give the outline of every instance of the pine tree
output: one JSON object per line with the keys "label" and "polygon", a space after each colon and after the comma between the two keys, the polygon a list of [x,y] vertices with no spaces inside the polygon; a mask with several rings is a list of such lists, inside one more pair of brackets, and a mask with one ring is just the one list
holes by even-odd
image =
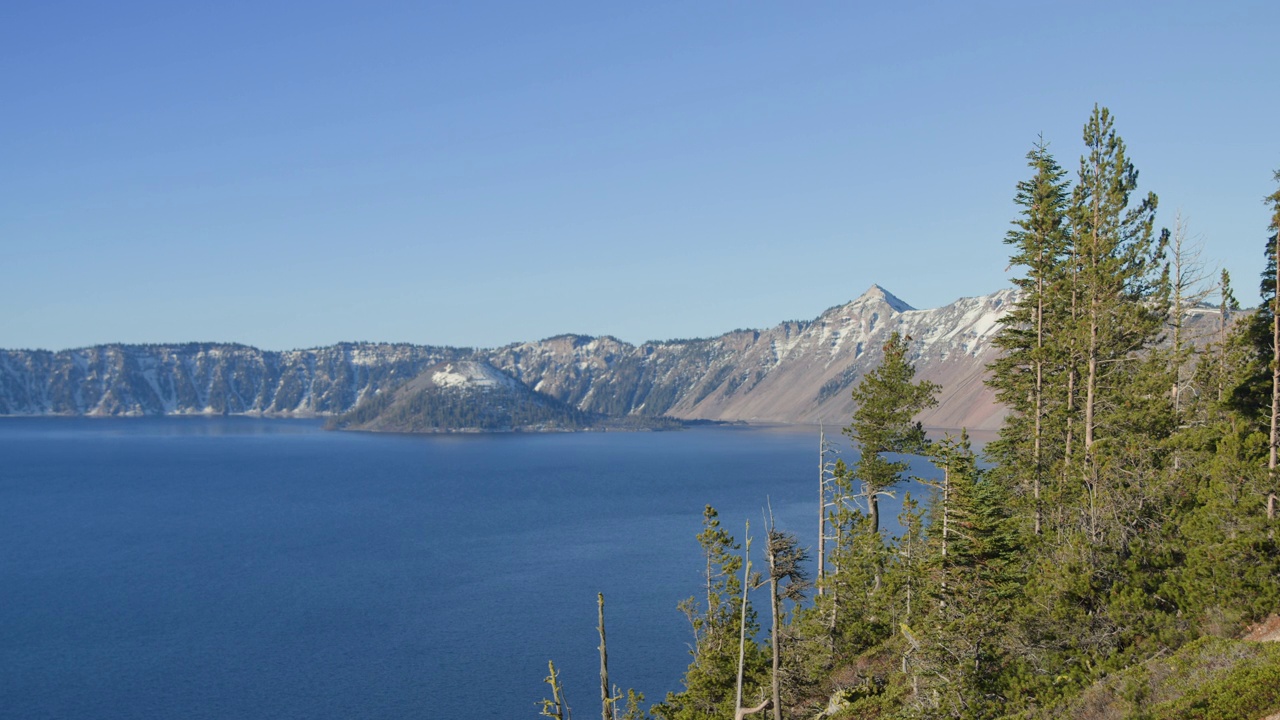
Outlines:
{"label": "pine tree", "polygon": [[966,433],[942,443],[937,456],[947,469],[946,528],[932,527],[937,573],[933,606],[917,632],[922,644],[921,672],[925,692],[917,699],[930,715],[982,718],[1001,714],[1005,704],[999,683],[1010,651],[1005,643],[1014,600],[1020,591],[1022,540],[1010,511],[1007,491],[978,468]]}
{"label": "pine tree", "polygon": [[1127,156],[1125,144],[1116,134],[1110,111],[1096,106],[1082,134],[1088,154],[1081,158],[1079,176],[1072,198],[1071,225],[1079,265],[1080,323],[1076,330],[1083,361],[1083,428],[1085,480],[1088,487],[1090,535],[1097,541],[1099,535],[1097,500],[1101,478],[1098,441],[1123,434],[1125,428],[1115,416],[1137,367],[1138,353],[1156,342],[1167,314],[1169,278],[1164,256],[1168,233],[1154,234],[1154,218],[1158,200],[1152,192],[1132,207],[1129,200],[1137,187],[1138,172]]}
{"label": "pine tree", "polygon": [[1067,261],[1070,239],[1066,222],[1069,192],[1064,170],[1058,166],[1042,138],[1027,155],[1033,177],[1018,183],[1014,202],[1023,209],[1004,241],[1015,249],[1009,263],[1026,268],[1026,276],[1013,281],[1020,291],[1015,306],[1001,321],[1001,329],[994,343],[1005,352],[992,366],[993,373],[987,383],[996,389],[997,398],[1012,411],[1001,431],[1001,438],[988,449],[1003,468],[1027,468],[1029,476],[1010,480],[1029,486],[1033,531],[1040,535],[1043,523],[1043,486],[1048,473],[1049,455],[1061,453],[1060,434],[1048,431],[1051,410],[1064,432],[1066,402],[1065,373],[1067,354],[1054,330],[1065,325],[1070,308],[1064,294],[1069,278]]}
{"label": "pine tree", "polygon": [[1226,385],[1229,368],[1227,361],[1228,335],[1228,330],[1232,325],[1232,314],[1241,310],[1238,301],[1234,295],[1228,271],[1224,267],[1221,271],[1218,289],[1219,295],[1219,311],[1218,330],[1216,338],[1217,361],[1214,367],[1212,383],[1216,390],[1216,399],[1219,404],[1227,402]]}
{"label": "pine tree", "polygon": [[771,624],[771,702],[774,720],[782,720],[781,690],[782,686],[782,659],[783,627],[786,621],[785,602],[790,602],[794,610],[804,599],[808,581],[804,565],[810,558],[794,534],[778,530],[770,512],[766,541],[766,555],[768,567],[768,585],[770,594]]}
{"label": "pine tree", "polygon": [[[1245,326],[1243,340],[1254,351],[1249,368],[1243,380],[1230,391],[1231,407],[1253,422],[1266,427],[1269,437],[1266,463],[1269,486],[1266,490],[1268,519],[1274,522],[1277,510],[1276,499],[1277,487],[1280,483],[1277,455],[1280,444],[1280,314],[1277,310],[1277,303],[1280,296],[1280,264],[1277,260],[1280,247],[1276,237],[1280,234],[1280,189],[1265,198],[1272,212],[1265,250],[1266,265],[1261,277],[1260,294],[1262,301]],[[1280,171],[1275,171],[1274,180],[1280,184]]]}
{"label": "pine tree", "polygon": [[686,671],[683,692],[668,694],[665,700],[652,708],[654,716],[666,720],[700,720],[731,715],[734,711],[734,692],[737,670],[740,622],[746,622],[747,638],[745,649],[748,680],[752,686],[760,686],[766,675],[767,662],[763,651],[753,640],[759,628],[755,610],[743,602],[744,588],[739,574],[743,569],[743,558],[735,552],[742,548],[721,525],[717,511],[710,504],[704,508],[702,530],[697,537],[703,553],[705,599],[701,602],[693,596],[681,602],[679,607],[689,619],[694,632],[695,644],[691,651],[693,659]]}
{"label": "pine tree", "polygon": [[884,639],[890,632],[883,593],[879,592],[879,581],[885,561],[886,549],[880,535],[873,527],[870,517],[854,503],[853,473],[842,460],[837,460],[833,474],[838,500],[830,520],[831,527],[835,530],[835,547],[831,550],[830,566],[824,583],[828,591],[818,599],[815,610],[829,630],[833,656],[856,654]]}
{"label": "pine tree", "polygon": [[923,426],[913,418],[922,411],[936,405],[940,386],[928,381],[913,382],[916,370],[907,358],[908,340],[894,331],[883,347],[884,358],[876,368],[864,376],[851,392],[855,407],[851,423],[843,432],[858,444],[859,456],[852,469],[854,475],[862,484],[862,492],[866,499],[872,534],[880,532],[879,497],[899,482],[908,465],[905,461],[887,459],[887,454],[922,453],[927,444]]}

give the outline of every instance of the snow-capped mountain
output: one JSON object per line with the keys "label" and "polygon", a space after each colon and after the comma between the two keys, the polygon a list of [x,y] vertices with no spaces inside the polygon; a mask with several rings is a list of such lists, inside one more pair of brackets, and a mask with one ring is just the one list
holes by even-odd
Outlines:
{"label": "snow-capped mountain", "polygon": [[[827,310],[813,320],[785,322],[765,330],[737,330],[714,338],[631,344],[609,337],[566,335],[489,350],[380,344],[345,344],[309,350],[270,352],[240,345],[112,345],[60,352],[0,350],[0,415],[257,414],[276,416],[339,415],[366,399],[364,423],[373,420],[367,408],[406,402],[404,392],[457,390],[454,395],[485,403],[514,392],[531,401],[547,398],[592,418],[673,418],[761,422],[846,424],[852,412],[851,386],[881,359],[883,343],[894,330],[908,336],[918,376],[942,384],[941,404],[920,418],[928,427],[990,430],[998,427],[1003,412],[982,380],[997,351],[992,344],[1000,319],[1015,301],[1012,289],[959,300],[937,309],[917,310],[877,285],[850,302]],[[1198,308],[1188,314],[1188,323],[1216,324],[1216,313]],[[506,388],[502,394],[472,392],[485,388]]]}
{"label": "snow-capped mountain", "polygon": [[108,345],[57,352],[0,349],[0,415],[48,415],[260,414],[286,416],[326,415],[346,411],[365,394],[404,383],[432,364],[469,355],[471,350],[387,344],[343,344],[317,349],[274,352],[236,344],[193,343],[178,345]]}
{"label": "snow-capped mountain", "polygon": [[938,309],[918,311],[875,284],[855,300],[830,309],[811,321],[786,322],[766,330],[736,331],[711,339],[630,345],[608,337],[565,336],[504,347],[490,353],[491,363],[539,390],[586,411],[608,414],[664,414],[679,418],[773,422],[846,423],[853,409],[849,391],[858,378],[881,360],[883,343],[894,330],[912,338],[912,356],[920,376],[943,384],[942,403],[922,418],[931,427],[994,428],[1002,417],[989,390],[982,383],[986,365],[995,357],[991,340],[999,328],[997,322],[1013,300],[1012,289],[959,301]]}

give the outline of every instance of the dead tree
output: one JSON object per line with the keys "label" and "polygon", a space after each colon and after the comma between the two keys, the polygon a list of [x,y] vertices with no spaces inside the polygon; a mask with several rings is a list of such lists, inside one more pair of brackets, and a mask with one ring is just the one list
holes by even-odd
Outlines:
{"label": "dead tree", "polygon": [[558,673],[552,661],[548,661],[549,676],[543,681],[550,686],[552,693],[552,700],[542,699],[542,708],[539,715],[557,720],[571,720],[570,709],[565,700],[563,688],[560,682]]}
{"label": "dead tree", "polygon": [[734,720],[741,720],[745,717],[761,711],[770,703],[767,698],[762,700],[760,704],[752,708],[744,708],[742,704],[746,641],[746,623],[748,604],[748,592],[752,585],[750,552],[751,544],[751,538],[749,532],[749,521],[747,521],[745,533],[742,592],[740,611],[740,639],[736,681],[735,708]]}
{"label": "dead tree", "polygon": [[772,654],[771,695],[774,720],[781,720],[780,677],[781,626],[783,617],[782,601],[787,600],[797,603],[803,600],[803,589],[808,584],[802,565],[808,558],[795,535],[777,530],[771,509],[768,514],[767,549],[771,613],[771,636]]}
{"label": "dead tree", "polygon": [[602,720],[612,720],[614,714],[611,710],[615,699],[611,696],[607,665],[607,651],[604,615],[604,598],[602,593],[598,593],[598,628],[600,639],[600,660],[601,696],[602,706]]}
{"label": "dead tree", "polygon": [[838,501],[834,495],[835,491],[834,462],[827,458],[838,452],[826,439],[824,430],[820,424],[819,463],[819,523],[816,582],[818,596],[824,595],[824,580],[826,576],[826,544],[828,528],[828,510],[837,505]]}

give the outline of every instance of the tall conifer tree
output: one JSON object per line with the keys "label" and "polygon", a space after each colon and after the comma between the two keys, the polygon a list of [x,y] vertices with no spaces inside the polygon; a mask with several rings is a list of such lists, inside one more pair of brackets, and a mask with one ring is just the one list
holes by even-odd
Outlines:
{"label": "tall conifer tree", "polygon": [[[1030,477],[1017,478],[1030,486],[1034,533],[1040,534],[1043,522],[1042,491],[1049,455],[1061,453],[1061,437],[1046,432],[1051,407],[1060,419],[1065,410],[1066,385],[1061,371],[1067,366],[1065,348],[1061,348],[1057,330],[1066,324],[1069,302],[1063,296],[1068,278],[1069,235],[1066,220],[1069,192],[1064,170],[1054,160],[1042,138],[1027,155],[1033,177],[1018,183],[1014,202],[1022,208],[1004,242],[1014,248],[1010,263],[1026,268],[1026,276],[1013,281],[1020,291],[1015,307],[1001,319],[1001,329],[994,342],[1005,352],[995,364],[988,383],[996,390],[997,398],[1014,412],[1002,428],[1001,439],[988,449],[1004,468],[1026,468]],[[1049,387],[1060,379],[1064,381],[1056,392],[1049,392]]]}
{"label": "tall conifer tree", "polygon": [[1083,434],[1086,482],[1089,489],[1089,534],[1098,540],[1099,438],[1119,434],[1124,430],[1115,420],[1125,392],[1139,365],[1137,353],[1155,343],[1168,313],[1168,273],[1163,261],[1168,233],[1156,234],[1153,227],[1158,200],[1153,192],[1132,206],[1130,200],[1137,187],[1138,172],[1128,157],[1125,143],[1117,136],[1110,111],[1096,106],[1082,134],[1087,152],[1081,159],[1079,177],[1073,193],[1071,220],[1079,272],[1080,304],[1078,335],[1083,361]]}

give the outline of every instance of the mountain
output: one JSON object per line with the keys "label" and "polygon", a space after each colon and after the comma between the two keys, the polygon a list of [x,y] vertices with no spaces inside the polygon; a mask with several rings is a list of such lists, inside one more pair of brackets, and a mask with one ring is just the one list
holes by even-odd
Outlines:
{"label": "mountain", "polygon": [[415,432],[435,432],[459,429],[483,431],[538,430],[574,430],[589,427],[592,419],[590,415],[534,390],[484,361],[463,360],[436,363],[397,388],[368,393],[351,411],[338,417],[333,424],[337,428],[372,431]]}
{"label": "mountain", "polygon": [[853,410],[849,392],[854,382],[882,359],[882,345],[894,330],[910,336],[919,377],[939,382],[944,388],[941,404],[921,418],[930,427],[995,429],[1003,416],[990,390],[982,384],[986,364],[996,357],[991,341],[998,329],[997,322],[1014,298],[1012,289],[958,301],[942,308],[918,311],[876,284],[855,300],[828,310],[812,321],[788,321],[767,330],[739,330],[711,339],[646,343],[636,347],[609,337],[560,336],[537,342],[511,345],[491,352],[491,363],[538,390],[586,411],[607,414],[667,415],[678,418],[760,422],[844,424]]}
{"label": "mountain", "polygon": [[[352,428],[376,422],[371,407],[398,414],[399,420],[385,425],[434,427],[427,418],[457,417],[466,402],[495,403],[494,415],[469,411],[485,423],[574,427],[611,417],[610,425],[651,424],[655,418],[845,425],[853,411],[849,388],[881,359],[883,343],[894,330],[908,336],[918,376],[943,386],[940,404],[920,417],[929,428],[997,429],[1004,413],[982,380],[997,351],[992,344],[1000,319],[1015,300],[1013,289],[958,300],[939,309],[917,310],[876,284],[857,298],[806,321],[789,321],[765,330],[736,330],[714,338],[630,344],[611,337],[565,335],[488,350],[367,343],[278,352],[227,344],[111,345],[63,351],[0,350],[0,415],[46,415],[260,414],[270,416],[337,416],[357,409],[359,416],[341,420]],[[1198,308],[1188,311],[1189,337],[1217,325],[1217,310]],[[422,408],[424,419],[409,422],[406,407]],[[434,379],[460,375],[466,382]]]}
{"label": "mountain", "polygon": [[302,416],[327,415],[347,411],[365,394],[404,383],[435,362],[469,356],[471,350],[387,344],[341,344],[325,348],[275,352],[234,344],[193,343],[177,345],[107,345],[56,352],[37,350],[0,350],[0,415],[86,415],[97,416],[183,414],[261,414],[275,416]]}

